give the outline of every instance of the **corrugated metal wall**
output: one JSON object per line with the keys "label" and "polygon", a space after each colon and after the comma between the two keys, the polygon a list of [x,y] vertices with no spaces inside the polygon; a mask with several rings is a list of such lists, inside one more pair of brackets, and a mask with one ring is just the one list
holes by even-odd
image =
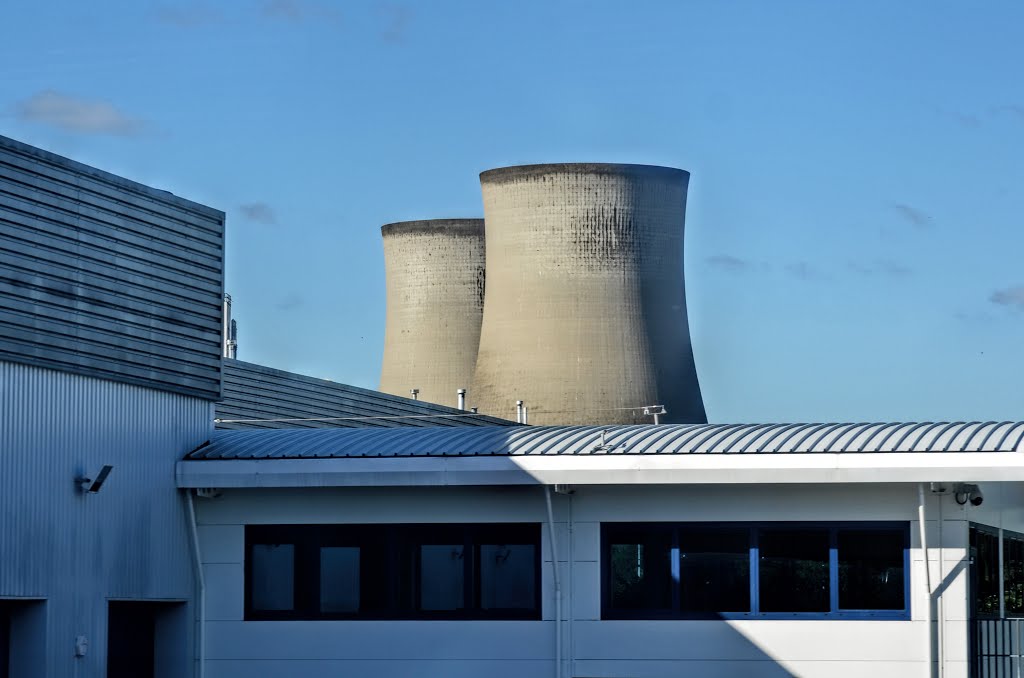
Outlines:
{"label": "corrugated metal wall", "polygon": [[[38,674],[59,678],[105,676],[106,610],[109,598],[193,600],[194,594],[190,540],[184,497],[175,487],[175,461],[208,438],[212,426],[212,404],[206,400],[31,366],[0,361],[0,597],[21,596],[46,598],[48,671]],[[93,474],[106,463],[115,467],[98,494],[83,494],[73,481],[78,474]],[[73,658],[74,639],[81,634],[87,637],[91,649],[84,658]]]}
{"label": "corrugated metal wall", "polygon": [[219,397],[225,218],[224,213],[0,136],[0,359],[54,368],[212,399]]}
{"label": "corrugated metal wall", "polygon": [[356,427],[514,425],[514,422],[487,416],[472,416],[457,409],[291,373],[241,361],[225,359],[223,401],[216,403],[216,416],[220,419],[258,420],[288,418],[306,419],[315,418],[344,418],[348,420],[238,423],[218,423],[218,429]]}

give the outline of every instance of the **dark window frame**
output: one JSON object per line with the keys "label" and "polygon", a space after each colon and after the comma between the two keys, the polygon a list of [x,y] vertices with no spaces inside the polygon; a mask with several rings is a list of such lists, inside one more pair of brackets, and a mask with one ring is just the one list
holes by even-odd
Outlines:
{"label": "dark window frame", "polygon": [[[378,524],[251,524],[245,526],[244,577],[244,621],[374,620],[540,620],[542,612],[542,560],[540,523],[382,523]],[[532,546],[534,550],[533,576],[534,588],[533,606],[528,608],[481,608],[481,575],[479,559],[480,545],[519,544]],[[377,592],[383,603],[380,607],[352,612],[321,612],[320,607],[320,548],[335,546],[360,546],[360,602],[372,581],[386,582],[386,590]],[[420,595],[419,545],[463,543],[463,608],[455,610],[420,610]],[[252,591],[253,546],[259,544],[295,544],[294,610],[262,610],[253,608]],[[362,577],[369,556],[368,547],[376,548],[383,558],[383,572],[375,572],[373,577]]]}
{"label": "dark window frame", "polygon": [[[1024,542],[1024,533],[980,523],[970,522],[968,527],[969,540],[968,553],[970,562],[969,593],[969,610],[972,618],[981,620],[1018,619],[1024,618],[1024,607],[1012,609],[1007,599],[1011,595],[1006,580],[1009,573],[1008,560],[1011,556],[1006,542]],[[978,598],[982,592],[980,577],[982,573],[979,548],[976,535],[983,535],[996,541],[996,552],[993,560],[996,570],[995,584],[998,590],[1002,590],[1002,603],[1003,617],[999,613],[1000,606],[997,598],[996,612],[983,612]],[[1001,572],[1003,581],[998,581]]]}
{"label": "dark window frame", "polygon": [[[968,526],[968,557],[970,565],[969,588],[969,606],[970,616],[975,619],[998,619],[1002,618],[999,613],[1000,603],[998,598],[1000,588],[999,573],[1004,569],[999,559],[1000,551],[1000,531],[998,527],[993,527],[988,525],[970,522]],[[992,612],[983,612],[979,603],[979,597],[982,592],[980,577],[982,573],[980,563],[981,556],[976,534],[995,540],[995,552],[991,564],[995,567],[994,578],[994,583],[996,587],[996,610]]]}
{"label": "dark window frame", "polygon": [[[911,620],[910,557],[910,523],[906,521],[865,521],[731,522],[605,522],[601,524],[601,620],[652,620],[763,619],[818,619]],[[683,531],[738,529],[750,529],[750,611],[705,613],[680,610],[680,586],[678,576],[672,580],[672,610],[625,610],[611,607],[611,579],[610,546],[617,532],[652,530],[671,530],[672,571],[678,575],[679,533]],[[766,530],[796,530],[824,529],[829,533],[829,592],[830,610],[826,612],[760,612],[760,570],[759,535]],[[903,536],[903,591],[904,609],[898,610],[839,609],[838,605],[839,589],[838,533],[843,530],[898,532]]]}

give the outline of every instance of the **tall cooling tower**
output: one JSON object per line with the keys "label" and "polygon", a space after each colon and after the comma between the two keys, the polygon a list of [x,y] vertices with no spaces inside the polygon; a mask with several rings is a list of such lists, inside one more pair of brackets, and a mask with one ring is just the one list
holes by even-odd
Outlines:
{"label": "tall cooling tower", "polygon": [[664,422],[706,422],[706,417],[692,355],[685,303],[683,267],[684,216],[689,174],[683,170],[654,166],[607,164],[555,164],[508,167],[481,173],[486,229],[486,300],[472,395],[481,412],[512,418],[516,400],[525,400],[530,424],[591,424],[652,423],[638,408],[661,404],[668,410]]}
{"label": "tall cooling tower", "polygon": [[382,226],[386,277],[386,318],[385,341],[380,387],[383,392],[409,397],[411,389],[418,389],[421,400],[452,406],[457,404],[457,389],[470,387],[478,349],[484,294],[484,221],[480,219],[439,219],[395,223]]}

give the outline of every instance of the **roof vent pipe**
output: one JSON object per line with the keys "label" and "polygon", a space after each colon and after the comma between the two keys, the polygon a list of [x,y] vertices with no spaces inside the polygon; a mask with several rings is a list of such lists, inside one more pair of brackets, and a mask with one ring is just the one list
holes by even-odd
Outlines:
{"label": "roof vent pipe", "polygon": [[231,318],[232,304],[232,299],[230,294],[225,293],[223,296],[222,309],[222,357],[234,358],[232,328],[233,322]]}
{"label": "roof vent pipe", "polygon": [[418,388],[414,388],[410,390],[411,398],[414,400],[418,400],[419,389]]}
{"label": "roof vent pipe", "polygon": [[523,410],[524,402],[521,400],[516,400],[516,422],[521,424],[523,421]]}
{"label": "roof vent pipe", "polygon": [[524,425],[528,425],[528,409],[529,408],[524,405],[523,410],[522,424]]}
{"label": "roof vent pipe", "polygon": [[232,359],[237,359],[237,325],[236,320],[232,319],[230,325],[228,348],[229,357]]}
{"label": "roof vent pipe", "polygon": [[457,389],[457,408],[460,410],[465,410],[465,403],[466,389],[462,388]]}

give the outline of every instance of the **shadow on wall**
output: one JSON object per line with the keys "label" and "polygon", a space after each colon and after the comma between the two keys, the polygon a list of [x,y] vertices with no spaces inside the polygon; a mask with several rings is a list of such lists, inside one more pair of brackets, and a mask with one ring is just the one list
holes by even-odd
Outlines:
{"label": "shadow on wall", "polygon": [[703,678],[794,678],[794,674],[726,621],[612,621],[574,621],[575,672],[563,672],[563,676],[579,678],[664,678],[682,676],[699,676]]}

